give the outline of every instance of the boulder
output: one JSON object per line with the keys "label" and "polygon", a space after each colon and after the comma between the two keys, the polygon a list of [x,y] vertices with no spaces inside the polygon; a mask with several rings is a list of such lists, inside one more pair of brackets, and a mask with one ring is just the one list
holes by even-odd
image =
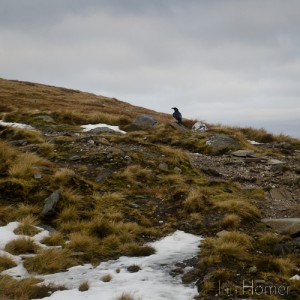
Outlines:
{"label": "boulder", "polygon": [[130,127],[131,130],[143,130],[150,129],[154,127],[158,124],[157,120],[153,117],[149,115],[138,115],[134,120]]}
{"label": "boulder", "polygon": [[206,124],[201,121],[197,121],[192,127],[192,131],[195,132],[203,132],[207,131],[207,127]]}
{"label": "boulder", "polygon": [[44,206],[41,215],[43,217],[50,216],[54,214],[55,212],[55,208],[61,197],[60,194],[60,190],[56,190],[48,197],[44,200]]}
{"label": "boulder", "polygon": [[278,219],[262,219],[262,222],[273,229],[275,231],[281,234],[287,234],[291,236],[298,236],[300,233],[300,218],[280,218]]}
{"label": "boulder", "polygon": [[241,149],[241,147],[239,143],[233,138],[230,136],[223,134],[217,134],[210,137],[209,138],[206,143],[206,144],[210,146],[213,153],[214,154],[220,154],[225,153],[231,150],[237,150]]}

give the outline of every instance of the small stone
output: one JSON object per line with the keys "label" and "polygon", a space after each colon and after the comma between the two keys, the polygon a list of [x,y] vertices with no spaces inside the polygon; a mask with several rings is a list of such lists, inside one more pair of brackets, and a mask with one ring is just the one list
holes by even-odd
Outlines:
{"label": "small stone", "polygon": [[242,157],[252,157],[255,153],[255,151],[251,150],[238,150],[236,151],[235,151],[231,153],[233,156]]}
{"label": "small stone", "polygon": [[255,266],[253,266],[249,268],[248,272],[251,274],[256,274],[257,272],[257,267]]}
{"label": "small stone", "polygon": [[73,161],[77,161],[81,160],[80,156],[76,155],[71,157],[70,158],[69,160]]}
{"label": "small stone", "polygon": [[39,173],[35,173],[34,175],[34,179],[41,179],[42,178],[42,174]]}
{"label": "small stone", "polygon": [[275,159],[269,159],[267,163],[269,165],[286,164],[285,163],[285,162]]}
{"label": "small stone", "polygon": [[90,145],[95,145],[95,142],[93,140],[89,140],[87,143]]}
{"label": "small stone", "polygon": [[174,170],[175,173],[180,174],[182,173],[182,169],[178,168],[180,167],[175,167]]}
{"label": "small stone", "polygon": [[161,171],[168,171],[169,169],[168,165],[166,164],[168,163],[160,163],[158,167]]}

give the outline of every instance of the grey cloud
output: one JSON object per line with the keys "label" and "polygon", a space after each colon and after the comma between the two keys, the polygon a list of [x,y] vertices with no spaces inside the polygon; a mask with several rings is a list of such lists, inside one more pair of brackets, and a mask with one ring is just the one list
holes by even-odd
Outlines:
{"label": "grey cloud", "polygon": [[299,86],[300,72],[300,38],[298,33],[300,2],[296,0],[263,0],[216,0],[212,1],[196,0],[154,0],[150,1],[132,0],[51,0],[28,0],[24,1],[8,0],[0,0],[0,76],[47,83],[80,89],[123,99],[135,104],[167,112],[175,105],[181,107],[185,116],[197,117],[214,122],[253,122],[259,126],[267,125],[270,131],[280,123],[290,132],[300,118],[299,105],[300,90]]}

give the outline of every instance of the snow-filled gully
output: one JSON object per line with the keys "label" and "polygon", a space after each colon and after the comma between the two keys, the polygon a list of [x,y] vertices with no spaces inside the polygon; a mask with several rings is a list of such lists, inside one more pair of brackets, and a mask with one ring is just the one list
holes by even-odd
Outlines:
{"label": "snow-filled gully", "polygon": [[[176,231],[176,232],[158,241],[148,244],[156,248],[156,253],[147,257],[122,257],[116,260],[101,263],[98,267],[94,267],[90,264],[88,264],[72,267],[68,271],[49,275],[40,275],[35,277],[45,280],[41,284],[48,284],[63,285],[69,290],[61,291],[57,291],[45,299],[58,300],[75,300],[79,299],[96,300],[115,300],[124,293],[128,293],[138,300],[189,300],[194,298],[197,294],[197,288],[193,285],[183,285],[181,281],[181,276],[172,277],[169,273],[175,266],[175,264],[194,257],[198,254],[201,237],[186,233],[182,231]],[[6,254],[10,257],[17,263],[17,267],[2,272],[2,274],[6,274],[19,279],[30,276],[24,267],[20,256],[14,256],[8,253],[3,250],[6,244],[10,241],[19,237],[13,233],[14,229],[18,227],[18,222],[13,222],[0,228],[0,255]],[[39,246],[47,247],[39,242],[50,233],[40,228],[41,232],[32,238]],[[87,291],[81,293],[78,289],[83,282],[88,282],[90,287]],[[135,273],[130,273],[126,268],[132,265],[137,265],[142,269]],[[111,275],[112,279],[108,282],[104,282],[100,279],[106,275]]]}

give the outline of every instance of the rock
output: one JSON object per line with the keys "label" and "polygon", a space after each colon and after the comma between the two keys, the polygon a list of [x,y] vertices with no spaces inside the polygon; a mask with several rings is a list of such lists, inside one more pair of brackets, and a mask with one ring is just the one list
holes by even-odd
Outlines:
{"label": "rock", "polygon": [[81,157],[77,155],[70,157],[69,160],[74,161],[80,161],[81,159]]}
{"label": "rock", "polygon": [[267,162],[268,165],[272,165],[285,164],[285,162],[275,159],[269,159]]}
{"label": "rock", "polygon": [[163,162],[164,163],[160,163],[158,167],[161,171],[168,171],[169,169],[168,164]]}
{"label": "rock", "polygon": [[172,122],[174,123],[170,123],[170,126],[174,129],[180,132],[184,133],[188,131],[188,129],[182,125],[180,125],[176,122]]}
{"label": "rock", "polygon": [[209,137],[209,138],[206,143],[206,144],[210,146],[213,153],[214,154],[220,154],[228,152],[230,150],[239,150],[241,147],[239,143],[233,138],[227,135],[223,134],[216,134],[216,135]]}
{"label": "rock", "polygon": [[297,237],[297,238],[290,240],[284,243],[279,244],[275,246],[273,251],[275,255],[282,255],[291,254],[291,253],[299,255],[300,253],[300,237]]}
{"label": "rock", "polygon": [[42,216],[43,217],[53,215],[55,212],[55,208],[57,204],[60,199],[60,190],[55,190],[50,196],[44,200],[44,206],[41,214]]}
{"label": "rock", "polygon": [[132,159],[130,156],[126,155],[125,157],[124,155],[124,158],[128,164],[131,164],[133,160]]}
{"label": "rock", "polygon": [[253,266],[249,268],[248,272],[251,274],[256,274],[257,272],[257,267],[255,266]]}
{"label": "rock", "polygon": [[277,201],[292,200],[293,198],[291,193],[287,190],[283,188],[274,188],[270,190],[269,194],[273,201]]}
{"label": "rock", "polygon": [[138,115],[134,120],[129,129],[132,130],[143,130],[150,129],[154,127],[158,124],[157,120],[153,117],[149,115]]}
{"label": "rock", "polygon": [[97,127],[91,130],[89,131],[92,133],[116,133],[116,131],[108,127]]}
{"label": "rock", "polygon": [[125,153],[122,149],[115,147],[108,147],[106,151],[106,153],[111,157],[109,158],[120,156],[124,156],[125,154]]}
{"label": "rock", "polygon": [[18,140],[12,141],[9,143],[15,146],[24,146],[28,144],[28,141],[24,139],[22,139]]}
{"label": "rock", "polygon": [[282,218],[280,219],[262,219],[262,222],[266,224],[266,225],[270,227],[277,232],[281,234],[287,234],[291,236],[298,236],[300,233],[300,218]]}
{"label": "rock", "polygon": [[40,120],[46,123],[55,123],[55,121],[51,116],[47,115],[41,115],[36,117],[35,116],[34,120]]}
{"label": "rock", "polygon": [[272,148],[278,149],[291,150],[292,150],[292,145],[290,143],[286,142],[275,142],[273,143],[272,144]]}
{"label": "rock", "polygon": [[103,169],[102,171],[101,169],[101,173],[99,173],[95,179],[96,184],[97,183],[101,183],[102,182],[112,174],[112,171],[111,171],[107,169]]}
{"label": "rock", "polygon": [[88,140],[88,142],[87,143],[92,146],[95,145],[95,141],[93,140]]}
{"label": "rock", "polygon": [[178,167],[174,167],[174,172],[178,174],[181,174],[182,173],[182,169],[181,169]]}
{"label": "rock", "polygon": [[40,173],[36,173],[33,175],[34,179],[41,179],[42,178],[42,174]]}
{"label": "rock", "polygon": [[226,230],[223,230],[219,232],[215,235],[219,238],[221,238],[225,236],[230,232]]}
{"label": "rock", "polygon": [[192,131],[195,132],[203,132],[207,131],[207,127],[206,124],[201,121],[199,121],[195,123],[192,127]]}
{"label": "rock", "polygon": [[231,155],[239,157],[253,157],[251,156],[255,155],[255,151],[251,150],[238,150],[233,152],[232,151]]}

